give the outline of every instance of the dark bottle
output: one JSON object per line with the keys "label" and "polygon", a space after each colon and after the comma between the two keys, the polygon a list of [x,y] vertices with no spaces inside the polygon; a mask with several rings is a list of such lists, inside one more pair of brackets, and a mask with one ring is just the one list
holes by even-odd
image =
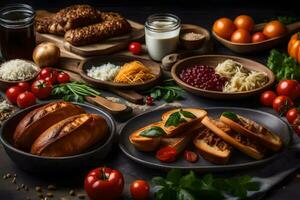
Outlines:
{"label": "dark bottle", "polygon": [[32,53],[34,49],[35,45],[35,40],[34,23],[35,13],[34,9],[30,6],[25,4],[12,4],[5,7],[0,10],[0,44],[2,57],[6,60],[18,58],[29,59],[27,60],[32,60]]}

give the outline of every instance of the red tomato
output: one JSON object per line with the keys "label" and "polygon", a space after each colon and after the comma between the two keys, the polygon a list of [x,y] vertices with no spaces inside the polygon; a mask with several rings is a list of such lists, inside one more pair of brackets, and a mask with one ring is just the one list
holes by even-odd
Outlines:
{"label": "red tomato", "polygon": [[294,123],[293,126],[294,131],[298,134],[299,137],[300,135],[300,119],[299,121]]}
{"label": "red tomato", "polygon": [[185,150],[184,155],[185,160],[186,160],[193,163],[197,161],[198,159],[198,154],[192,151]]}
{"label": "red tomato", "polygon": [[134,200],[145,200],[149,198],[149,192],[150,188],[148,183],[146,181],[142,180],[135,180],[135,181],[131,183],[130,188],[131,195]]}
{"label": "red tomato", "polygon": [[111,169],[106,167],[101,167],[93,170],[88,173],[85,179],[84,186],[84,188],[86,192],[91,200],[97,200],[101,199],[110,200],[115,200],[119,198],[122,194],[124,186],[124,179],[122,174],[120,171]]}
{"label": "red tomato", "polygon": [[68,83],[70,81],[70,77],[69,74],[65,73],[66,72],[61,72],[57,77],[57,82],[60,83]]}
{"label": "red tomato", "polygon": [[156,156],[157,159],[163,162],[171,162],[175,161],[177,153],[176,149],[172,147],[168,146],[166,147],[165,147],[157,151]]}
{"label": "red tomato", "polygon": [[131,42],[133,43],[130,43],[129,47],[129,51],[133,54],[137,55],[141,53],[142,47],[140,43],[136,42]]}
{"label": "red tomato", "polygon": [[262,93],[260,97],[260,101],[262,105],[267,106],[268,106],[272,107],[274,99],[277,97],[276,93],[272,91],[266,91]]}
{"label": "red tomato", "polygon": [[293,108],[291,109],[287,112],[286,117],[289,123],[291,124],[298,118],[300,118],[300,109],[296,108]]}
{"label": "red tomato", "polygon": [[234,31],[231,37],[231,42],[238,43],[250,43],[251,41],[251,36],[249,32],[247,30],[243,29],[236,29],[238,30]]}
{"label": "red tomato", "polygon": [[51,83],[51,84],[55,84],[58,76],[58,71],[55,69],[51,69],[53,68],[45,67],[47,68],[43,68],[40,73],[37,79],[39,80],[40,79],[45,80]]}
{"label": "red tomato", "polygon": [[221,18],[217,20],[216,20],[213,25],[213,30],[218,36],[223,38],[229,40],[232,34],[236,29],[236,27],[234,23],[233,23],[231,19],[227,18]]}
{"label": "red tomato", "polygon": [[52,73],[52,69],[48,67],[44,68],[43,68],[39,74],[39,78],[41,79],[45,79],[46,77],[50,77]]}
{"label": "red tomato", "polygon": [[34,94],[30,92],[26,91],[22,93],[18,96],[17,100],[17,104],[20,108],[24,108],[34,105],[36,102],[36,98]]}
{"label": "red tomato", "polygon": [[18,85],[21,89],[23,91],[21,92],[30,91],[30,84],[27,82],[19,82]]}
{"label": "red tomato", "polygon": [[254,43],[261,42],[267,39],[267,37],[261,32],[257,32],[253,34],[252,37],[252,42]]}
{"label": "red tomato", "polygon": [[279,96],[275,98],[273,102],[273,109],[281,115],[285,114],[288,110],[294,107],[294,104],[290,97],[284,96]]}
{"label": "red tomato", "polygon": [[37,80],[32,84],[31,89],[31,90],[35,95],[37,97],[40,99],[44,99],[50,96],[52,89],[52,84],[45,80]]}
{"label": "red tomato", "polygon": [[23,92],[21,88],[18,86],[14,86],[9,88],[6,90],[6,96],[9,101],[14,104],[18,103],[17,102],[17,97]]}
{"label": "red tomato", "polygon": [[276,91],[278,95],[282,95],[290,97],[293,100],[297,99],[300,95],[300,85],[297,80],[281,80],[278,84],[276,88]]}
{"label": "red tomato", "polygon": [[234,23],[238,29],[245,29],[249,31],[249,32],[252,31],[253,28],[255,23],[254,24],[254,20],[250,16],[246,15],[241,15],[237,17],[236,17],[234,21]]}

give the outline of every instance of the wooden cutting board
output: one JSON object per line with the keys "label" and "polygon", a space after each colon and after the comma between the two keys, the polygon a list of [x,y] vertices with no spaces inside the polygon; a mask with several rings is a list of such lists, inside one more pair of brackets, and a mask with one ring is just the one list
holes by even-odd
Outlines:
{"label": "wooden cutting board", "polygon": [[[36,37],[38,42],[53,42],[62,49],[66,50],[66,51],[71,53],[79,56],[88,57],[99,55],[108,54],[114,53],[127,48],[129,42],[134,41],[141,41],[144,37],[144,26],[134,21],[128,20],[131,25],[133,29],[132,29],[131,33],[121,36],[108,39],[103,41],[104,42],[89,45],[81,46],[75,46],[65,41],[63,37],[51,34],[37,33],[36,31]],[[40,17],[50,16],[54,14],[44,10],[38,10],[35,16]]]}

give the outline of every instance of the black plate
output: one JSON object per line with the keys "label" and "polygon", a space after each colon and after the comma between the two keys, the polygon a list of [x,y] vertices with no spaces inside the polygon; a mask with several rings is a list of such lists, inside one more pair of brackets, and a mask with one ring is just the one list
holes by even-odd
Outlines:
{"label": "black plate", "polygon": [[115,124],[111,115],[101,109],[91,105],[86,104],[74,103],[75,104],[81,106],[87,113],[91,113],[101,115],[106,120],[110,130],[110,135],[108,139],[104,142],[95,145],[89,149],[85,152],[73,156],[61,157],[44,157],[31,154],[17,149],[11,145],[12,141],[12,135],[18,122],[28,113],[34,109],[42,106],[47,103],[41,103],[20,111],[16,113],[12,116],[5,122],[0,130],[1,132],[0,139],[9,157],[14,161],[17,166],[26,171],[32,172],[40,174],[42,173],[53,174],[69,172],[74,172],[74,170],[85,169],[88,167],[98,164],[109,152],[111,149],[116,128]]}
{"label": "black plate", "polygon": [[[266,163],[282,154],[281,152],[271,155],[262,160],[255,160],[241,153],[237,150],[234,151],[232,156],[226,165],[219,165],[213,164],[205,160],[200,155],[198,162],[194,163],[187,162],[181,155],[176,162],[170,163],[165,163],[161,162],[155,158],[155,153],[147,153],[136,150],[129,140],[129,135],[136,130],[148,124],[161,120],[161,115],[171,108],[167,108],[165,109],[151,111],[138,116],[132,119],[122,128],[119,140],[119,145],[122,151],[131,159],[151,168],[166,169],[176,168],[183,169],[190,169],[202,171],[219,171],[239,169]],[[215,118],[219,117],[222,112],[229,111],[242,115],[258,122],[281,137],[285,145],[284,152],[291,141],[291,131],[288,125],[281,119],[271,114],[265,112],[249,109],[230,107],[214,107],[206,109],[209,116]]]}

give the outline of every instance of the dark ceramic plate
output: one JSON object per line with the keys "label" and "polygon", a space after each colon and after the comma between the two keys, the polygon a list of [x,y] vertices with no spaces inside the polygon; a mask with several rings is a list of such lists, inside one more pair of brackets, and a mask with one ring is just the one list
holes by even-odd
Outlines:
{"label": "dark ceramic plate", "polygon": [[16,165],[22,169],[30,172],[39,173],[47,173],[72,172],[79,169],[85,169],[98,163],[108,154],[111,149],[115,132],[115,124],[111,115],[101,109],[88,104],[84,104],[74,103],[80,106],[88,113],[92,113],[100,115],[105,118],[109,127],[110,131],[110,135],[108,139],[104,142],[95,145],[86,151],[80,154],[72,156],[62,157],[44,157],[31,154],[17,149],[11,145],[12,141],[12,134],[14,131],[17,124],[26,114],[34,109],[46,104],[47,103],[42,103],[44,104],[39,104],[20,111],[15,114],[11,117],[5,122],[0,130],[1,132],[0,139],[9,157],[14,161]]}
{"label": "dark ceramic plate", "polygon": [[291,131],[288,125],[281,119],[271,114],[265,112],[249,109],[230,107],[214,107],[206,109],[209,116],[215,118],[219,117],[222,112],[229,111],[239,114],[256,121],[280,136],[285,144],[284,150],[281,152],[267,156],[265,159],[257,161],[241,153],[237,150],[234,151],[232,156],[226,165],[219,165],[213,164],[205,160],[200,156],[198,161],[195,163],[191,163],[187,161],[181,155],[176,162],[170,163],[165,163],[161,162],[155,158],[155,153],[147,153],[136,150],[130,142],[128,138],[132,132],[148,124],[161,120],[161,115],[171,108],[169,108],[147,112],[132,119],[122,128],[119,140],[119,145],[122,151],[130,158],[150,168],[167,169],[175,168],[184,169],[190,169],[202,171],[220,171],[246,168],[266,163],[280,156],[287,148],[291,141]]}

